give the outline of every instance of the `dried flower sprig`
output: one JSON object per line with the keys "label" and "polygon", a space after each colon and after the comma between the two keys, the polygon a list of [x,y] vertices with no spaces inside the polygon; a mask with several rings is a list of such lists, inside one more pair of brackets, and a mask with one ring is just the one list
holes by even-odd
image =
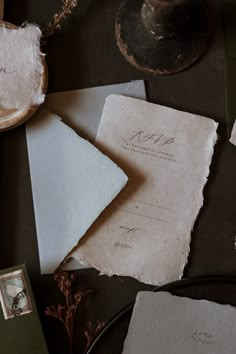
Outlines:
{"label": "dried flower sprig", "polygon": [[94,326],[93,323],[90,321],[87,322],[87,327],[85,331],[84,330],[84,334],[86,338],[87,342],[85,351],[89,348],[93,341],[105,326],[108,323],[104,321],[96,321],[96,323]]}
{"label": "dried flower sprig", "polygon": [[82,289],[74,291],[74,285],[76,280],[76,276],[74,273],[66,272],[58,272],[54,274],[54,278],[57,282],[60,290],[64,295],[66,299],[66,305],[59,304],[56,306],[53,305],[46,308],[45,314],[53,317],[61,321],[61,322],[66,328],[69,340],[70,354],[73,354],[73,339],[75,318],[76,312],[78,307],[87,296],[94,291],[91,289]]}
{"label": "dried flower sprig", "polygon": [[78,0],[61,0],[63,1],[63,5],[61,10],[53,16],[53,18],[43,30],[43,37],[46,38],[50,37],[50,36],[61,29],[61,25],[64,20],[69,16],[74,8],[78,6]]}

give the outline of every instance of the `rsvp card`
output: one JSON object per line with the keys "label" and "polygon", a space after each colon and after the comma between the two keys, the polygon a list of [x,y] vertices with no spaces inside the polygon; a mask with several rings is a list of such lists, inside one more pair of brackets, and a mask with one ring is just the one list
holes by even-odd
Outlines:
{"label": "rsvp card", "polygon": [[71,256],[83,263],[94,267],[103,273],[110,275],[132,276],[145,283],[154,284],[161,284],[181,278],[189,253],[191,233],[195,221],[203,202],[203,188],[207,180],[212,156],[217,136],[216,132],[217,124],[213,120],[135,99],[112,94],[106,101],[96,141],[97,146],[124,170],[129,179],[128,184],[87,233]]}

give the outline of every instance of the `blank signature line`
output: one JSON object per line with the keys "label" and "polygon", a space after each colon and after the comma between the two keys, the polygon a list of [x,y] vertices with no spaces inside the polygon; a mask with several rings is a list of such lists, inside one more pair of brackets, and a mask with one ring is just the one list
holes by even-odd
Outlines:
{"label": "blank signature line", "polygon": [[115,209],[120,210],[124,212],[125,212],[136,215],[144,217],[155,220],[167,223],[169,223],[169,221],[161,219],[156,218],[141,214],[129,211],[119,208],[115,208]]}

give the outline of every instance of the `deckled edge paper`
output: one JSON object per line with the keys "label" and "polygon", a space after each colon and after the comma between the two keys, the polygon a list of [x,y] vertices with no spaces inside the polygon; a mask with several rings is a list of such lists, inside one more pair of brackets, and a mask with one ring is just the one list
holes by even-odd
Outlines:
{"label": "deckled edge paper", "polygon": [[236,121],[235,121],[232,131],[230,140],[229,140],[231,144],[235,145],[236,147]]}
{"label": "deckled edge paper", "polygon": [[214,353],[231,354],[235,352],[235,343],[230,344],[231,340],[235,341],[236,317],[236,308],[230,305],[224,305],[206,300],[196,300],[185,297],[172,295],[167,292],[139,292],[136,299],[127,335],[124,344],[122,354],[141,354],[146,353],[151,354],[158,353],[162,354],[179,353],[177,354]]}
{"label": "deckled edge paper", "polygon": [[[105,274],[109,276],[117,275],[122,276],[130,276],[135,278],[142,282],[149,284],[158,285],[171,281],[182,278],[185,267],[187,263],[190,250],[191,232],[204,200],[203,195],[203,190],[208,178],[210,170],[210,166],[214,150],[215,143],[217,142],[217,134],[216,132],[218,125],[214,120],[207,118],[184,112],[177,111],[168,107],[160,106],[161,111],[160,115],[173,114],[173,122],[175,119],[174,112],[178,112],[178,115],[183,114],[186,120],[188,119],[194,119],[195,123],[199,118],[199,122],[201,121],[209,122],[209,134],[205,143],[207,150],[204,163],[204,168],[202,168],[201,177],[201,181],[197,195],[195,199],[197,198],[196,205],[193,211],[192,224],[185,227],[190,231],[186,231],[186,239],[188,242],[188,246],[186,245],[184,252],[185,257],[184,257],[182,265],[178,266],[178,276],[164,276],[163,274],[162,279],[155,279],[152,277],[142,274],[142,272],[128,270],[124,272],[119,271],[117,265],[117,259],[114,264],[111,256],[110,258],[110,262],[105,264],[105,262],[101,264],[103,261],[104,257],[98,263],[97,254],[93,256],[94,252],[88,247],[84,241],[75,249],[72,256],[84,265],[88,265],[93,267],[100,271],[100,274]],[[122,106],[122,101],[129,101],[135,105],[135,101],[140,105],[139,109],[140,113],[144,107],[147,105],[154,108],[159,105],[152,104],[142,101],[121,96],[117,96],[118,104],[124,110]],[[103,114],[109,116],[112,102],[115,98],[116,94],[108,97],[106,103]],[[108,150],[112,149],[110,145],[107,146],[103,135],[103,140],[100,140],[100,135],[98,132],[98,137],[95,144],[102,144]],[[88,243],[92,243],[96,234],[99,230],[94,233],[95,234],[89,232]],[[106,244],[103,241],[103,246],[96,243],[97,247],[106,248]],[[101,133],[101,128],[104,123],[102,118],[99,129]],[[147,120],[147,126],[150,128]],[[131,178],[129,183],[132,183]],[[149,266],[147,261],[147,267]],[[122,259],[120,261],[122,264]]]}
{"label": "deckled edge paper", "polygon": [[119,94],[146,100],[145,88],[144,81],[139,80],[125,83],[110,85],[87,88],[76,90],[59,92],[47,94],[45,103],[50,111],[60,116],[66,124],[76,131],[79,135],[93,143],[95,141],[98,128],[106,98],[111,94]]}
{"label": "deckled edge paper", "polygon": [[36,116],[27,124],[26,129],[29,160],[33,197],[37,234],[41,269],[41,273],[52,273],[59,265],[81,238],[99,215],[116,196],[126,184],[128,179],[120,168],[90,143],[77,135],[74,131],[62,122],[59,117],[49,112],[42,106]]}
{"label": "deckled edge paper", "polygon": [[42,33],[39,27],[31,24],[25,24],[24,26],[13,29],[9,29],[4,26],[0,27],[0,107],[7,109],[16,109],[19,111],[24,111],[32,106],[43,103],[45,96],[42,91],[43,87],[42,86],[44,68],[42,62],[42,55],[40,49],[40,41]]}
{"label": "deckled edge paper", "polygon": [[[146,100],[146,95],[144,82],[142,79],[118,84],[102,86],[81,89],[77,90],[65,91],[47,94],[45,104],[49,110],[61,117],[64,122],[78,133],[82,137],[89,140],[92,143],[94,143],[106,98],[111,94],[119,94],[140,99]],[[71,257],[60,268],[60,270],[72,270],[84,268],[89,268],[80,263],[75,259]]]}

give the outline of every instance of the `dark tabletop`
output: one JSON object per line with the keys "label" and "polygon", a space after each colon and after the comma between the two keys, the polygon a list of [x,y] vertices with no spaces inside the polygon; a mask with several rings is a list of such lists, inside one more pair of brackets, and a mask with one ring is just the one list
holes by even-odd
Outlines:
{"label": "dark tabletop", "polygon": [[[218,142],[216,146],[208,182],[204,192],[204,204],[193,230],[190,257],[185,273],[186,277],[205,275],[236,275],[236,252],[235,248],[236,226],[236,148],[227,141],[226,132],[224,75],[224,46],[221,25],[221,6],[225,1],[211,1],[215,16],[214,33],[209,50],[199,62],[184,72],[175,75],[153,77],[138,71],[125,62],[116,45],[114,33],[114,20],[119,0],[79,0],[79,5],[65,24],[62,31],[50,38],[44,48],[49,68],[49,91],[52,92],[125,82],[134,79],[145,79],[148,101],[210,117],[220,123]],[[52,276],[40,276],[39,262],[27,149],[25,137],[25,126],[0,134],[0,226],[1,230],[0,259],[0,269],[25,262],[28,269],[49,348],[50,353],[68,353],[67,340],[64,330],[60,323],[44,315],[45,306],[64,301]],[[108,320],[135,297],[138,290],[151,288],[131,278],[99,276],[95,270],[78,270],[78,286],[93,288],[96,292],[90,296],[79,312],[75,340],[78,345],[75,353],[82,353],[85,341],[81,333],[87,320]],[[5,20],[19,25],[26,20],[44,26],[61,5],[60,0],[6,0]]]}

